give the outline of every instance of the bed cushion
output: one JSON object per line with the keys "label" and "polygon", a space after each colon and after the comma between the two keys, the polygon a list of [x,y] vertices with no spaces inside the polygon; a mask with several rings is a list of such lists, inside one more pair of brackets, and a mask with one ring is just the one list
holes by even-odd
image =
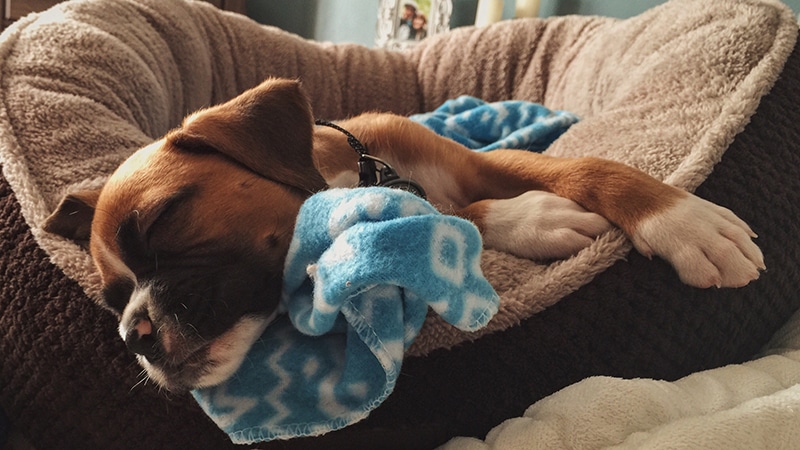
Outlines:
{"label": "bed cushion", "polygon": [[22,20],[3,33],[0,43],[0,157],[3,170],[0,329],[8,330],[0,339],[0,404],[38,447],[91,444],[100,447],[186,445],[222,448],[230,443],[188,396],[167,395],[138,377],[139,370],[116,335],[114,318],[91,302],[98,292],[98,277],[82,247],[43,232],[39,227],[64,192],[100,182],[126,155],[177,125],[185,113],[232,97],[269,76],[301,78],[318,117],[332,120],[372,109],[408,114],[430,111],[446,100],[465,94],[489,100],[522,99],[577,113],[582,119],[547,150],[560,156],[595,155],[625,162],[732,209],[755,228],[769,268],[758,281],[743,289],[701,290],[685,287],[664,261],[641,258],[619,232],[610,232],[573,258],[552,263],[534,262],[487,250],[482,269],[501,296],[501,311],[482,333],[463,333],[431,317],[411,350],[394,394],[363,423],[319,438],[271,444],[302,448],[385,440],[395,447],[432,446],[456,434],[478,436],[546,394],[589,375],[640,376],[674,379],[690,372],[748,358],[784,322],[800,302],[792,292],[799,278],[788,259],[800,252],[792,233],[797,231],[797,157],[785,137],[795,130],[788,111],[740,134],[780,74],[795,43],[797,30],[791,10],[773,1],[674,0],[629,20],[580,16],[503,22],[487,28],[465,28],[425,40],[417,49],[404,53],[311,42],[198,2],[149,0],[108,2],[75,0]]}
{"label": "bed cushion", "polygon": [[770,341],[764,354],[750,361],[694,373],[673,382],[649,379],[624,379],[601,376],[587,378],[533,404],[522,417],[506,420],[488,433],[485,442],[474,438],[454,438],[440,450],[479,450],[521,448],[532,450],[563,448],[566,441],[572,450],[605,448],[632,449],[695,448],[713,449],[778,448],[800,441],[800,354],[800,314],[795,313]]}

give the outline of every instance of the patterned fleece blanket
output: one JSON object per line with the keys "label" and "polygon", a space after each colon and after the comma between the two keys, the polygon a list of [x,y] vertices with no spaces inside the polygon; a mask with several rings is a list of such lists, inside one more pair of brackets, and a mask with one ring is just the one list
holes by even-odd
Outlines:
{"label": "patterned fleece blanket", "polygon": [[[385,188],[331,189],[310,197],[301,208],[285,267],[282,307],[287,314],[280,315],[251,349],[239,370],[226,383],[192,392],[202,408],[237,444],[323,434],[362,420],[392,393],[402,365],[404,353],[419,333],[429,308],[460,330],[473,331],[485,326],[499,308],[499,297],[483,275],[479,262],[483,244],[478,230],[471,222],[452,216],[442,215],[424,200],[406,192]],[[542,149],[577,119],[573,114],[550,111],[539,104],[515,101],[488,104],[472,97],[460,97],[429,113],[413,117],[441,134],[480,150],[507,147]]]}
{"label": "patterned fleece blanket", "polygon": [[471,96],[461,96],[455,99],[449,100],[432,112],[410,116],[411,119],[420,123],[439,134],[454,140],[470,149],[483,152],[498,149],[522,149],[539,152],[543,151],[572,125],[578,121],[578,117],[570,112],[549,109],[537,104],[523,101],[508,101],[489,103]]}

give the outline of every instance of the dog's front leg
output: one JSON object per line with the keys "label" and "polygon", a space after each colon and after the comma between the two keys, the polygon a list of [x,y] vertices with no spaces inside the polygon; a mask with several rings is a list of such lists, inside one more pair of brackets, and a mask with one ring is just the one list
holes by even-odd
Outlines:
{"label": "dog's front leg", "polygon": [[740,287],[757,278],[765,267],[762,253],[752,240],[755,234],[745,223],[729,210],[661,182],[638,170],[620,163],[594,158],[559,158],[507,149],[475,155],[483,161],[478,166],[476,179],[467,186],[469,197],[477,201],[463,210],[461,214],[481,224],[484,229],[495,228],[491,233],[502,234],[506,221],[499,213],[502,209],[490,208],[479,200],[512,198],[531,190],[545,190],[574,201],[587,210],[599,214],[621,228],[629,237],[638,251],[646,256],[658,255],[672,263],[684,283],[699,287]]}
{"label": "dog's front leg", "polygon": [[[742,286],[757,278],[764,265],[762,253],[752,241],[753,231],[730,211],[659,181],[641,171],[617,162],[595,158],[560,158],[518,150],[496,150],[484,153],[476,153],[405,118],[388,114],[366,114],[343,122],[345,127],[358,136],[380,157],[390,161],[403,176],[416,178],[428,192],[430,201],[443,212],[461,215],[476,222],[494,246],[521,256],[529,256],[529,248],[537,245],[537,233],[517,234],[532,239],[503,242],[503,236],[513,236],[520,224],[507,220],[514,201],[520,208],[529,207],[531,198],[520,196],[530,191],[547,191],[575,202],[587,211],[600,215],[623,230],[641,254],[662,256],[673,265],[684,282],[697,287],[724,286]],[[568,221],[548,230],[571,230],[593,238],[592,230],[583,234]],[[579,217],[584,220],[592,217],[576,213],[569,215],[569,220]],[[571,250],[565,245],[559,250],[569,254]],[[497,200],[512,199],[512,203],[499,203]],[[532,213],[522,218],[531,222]],[[560,204],[560,210],[570,209],[564,204]],[[596,225],[602,226],[602,221],[594,221]]]}

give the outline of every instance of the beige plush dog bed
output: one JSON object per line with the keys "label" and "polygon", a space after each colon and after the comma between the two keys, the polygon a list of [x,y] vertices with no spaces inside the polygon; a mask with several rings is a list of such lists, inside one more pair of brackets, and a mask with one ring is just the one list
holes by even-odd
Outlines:
{"label": "beige plush dog bed", "polygon": [[483,270],[502,297],[500,313],[483,332],[467,335],[431,317],[410,352],[395,393],[362,424],[316,439],[283,443],[302,446],[368,442],[380,435],[396,446],[435,445],[456,434],[481,434],[553,390],[592,374],[675,378],[696,370],[746,358],[762,344],[799,304],[792,292],[800,277],[784,262],[800,248],[797,239],[782,239],[797,229],[797,166],[780,133],[793,123],[778,113],[754,142],[736,146],[751,129],[735,140],[780,75],[795,43],[797,28],[791,10],[774,1],[674,0],[630,20],[588,17],[511,21],[480,29],[466,28],[425,40],[419,47],[404,53],[311,42],[198,2],[150,0],[106,2],[75,0],[20,21],[3,33],[0,45],[0,160],[3,172],[2,275],[0,358],[0,404],[29,438],[40,446],[157,447],[221,447],[226,439],[188,397],[165,395],[151,385],[137,386],[139,370],[116,336],[114,318],[91,303],[99,284],[87,253],[80,246],[42,231],[40,226],[64,192],[101,182],[126,155],[177,125],[186,113],[230,98],[270,76],[301,78],[318,118],[337,119],[372,109],[408,114],[432,110],[446,100],[466,93],[487,100],[522,99],[577,113],[582,119],[551,146],[547,153],[563,156],[594,155],[626,162],[667,182],[729,207],[754,227],[769,270],[754,284],[739,290],[699,290],[685,287],[665,263],[641,258],[619,232],[609,232],[572,259],[550,263],[534,262],[487,250]]}

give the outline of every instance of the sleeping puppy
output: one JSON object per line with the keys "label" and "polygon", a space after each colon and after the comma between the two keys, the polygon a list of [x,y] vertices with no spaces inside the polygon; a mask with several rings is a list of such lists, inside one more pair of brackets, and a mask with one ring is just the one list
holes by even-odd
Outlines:
{"label": "sleeping puppy", "polygon": [[482,232],[485,246],[529,258],[543,259],[566,257],[582,249],[612,224],[623,230],[640,253],[668,259],[684,282],[701,288],[743,286],[757,278],[764,267],[762,253],[752,241],[753,231],[730,211],[658,181],[632,167],[596,158],[566,159],[512,149],[477,154],[405,118],[388,114],[366,114],[337,123],[342,129],[314,125],[310,106],[297,81],[271,79],[226,103],[196,112],[163,138],[137,151],[112,174],[102,190],[77,192],[66,196],[46,223],[45,230],[76,240],[90,239],[90,252],[102,279],[104,305],[120,316],[119,333],[152,379],[169,391],[216,385],[230,376],[275,314],[281,293],[282,271],[300,205],[312,194],[328,187],[356,186],[359,182],[359,156],[344,133],[349,131],[379,162],[391,166],[401,177],[412,178],[427,192],[427,199],[442,212],[472,220]]}

